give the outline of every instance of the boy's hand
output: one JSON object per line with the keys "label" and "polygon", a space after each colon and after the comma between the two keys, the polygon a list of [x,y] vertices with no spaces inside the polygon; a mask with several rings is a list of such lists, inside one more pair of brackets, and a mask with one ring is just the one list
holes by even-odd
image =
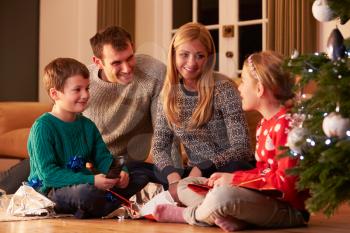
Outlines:
{"label": "boy's hand", "polygon": [[104,190],[109,189],[115,186],[117,183],[119,179],[118,178],[114,179],[110,179],[106,178],[104,174],[98,174],[94,176],[94,185],[99,189]]}
{"label": "boy's hand", "polygon": [[232,180],[234,175],[231,173],[215,172],[217,173],[213,173],[208,180],[208,186],[214,187],[228,185],[232,185]]}
{"label": "boy's hand", "polygon": [[127,172],[123,171],[122,171],[120,173],[120,178],[116,179],[119,181],[116,184],[117,187],[122,188],[126,188],[128,186],[129,182],[129,174]]}

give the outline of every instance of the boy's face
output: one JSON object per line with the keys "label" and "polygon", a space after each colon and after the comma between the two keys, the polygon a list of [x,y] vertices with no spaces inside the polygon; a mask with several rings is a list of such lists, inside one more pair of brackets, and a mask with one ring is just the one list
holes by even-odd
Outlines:
{"label": "boy's face", "polygon": [[52,97],[55,101],[55,105],[60,108],[61,111],[69,113],[81,113],[86,109],[88,100],[90,96],[89,91],[89,83],[90,83],[89,79],[85,79],[82,75],[75,75],[66,79],[64,86],[63,91],[55,90]]}
{"label": "boy's face", "polygon": [[95,62],[99,67],[99,68],[103,70],[104,75],[102,77],[103,80],[108,82],[121,84],[126,85],[132,82],[133,80],[135,61],[134,52],[131,43],[128,43],[128,47],[124,50],[118,51],[109,44],[105,44],[103,47],[103,59],[95,58]]}

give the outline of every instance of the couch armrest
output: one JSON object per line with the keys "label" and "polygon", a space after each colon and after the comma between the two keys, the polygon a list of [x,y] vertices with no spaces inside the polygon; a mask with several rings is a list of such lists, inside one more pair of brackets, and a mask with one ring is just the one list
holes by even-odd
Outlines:
{"label": "couch armrest", "polygon": [[51,104],[35,102],[0,102],[0,158],[13,158],[22,159],[28,157],[27,146],[27,142],[29,134],[30,128],[36,119],[45,112],[51,111],[52,106]]}
{"label": "couch armrest", "polygon": [[27,146],[27,142],[29,134],[30,128],[25,128],[21,129],[17,129],[3,134],[0,134],[0,157],[11,158],[23,159],[28,157]]}
{"label": "couch armrest", "polygon": [[52,105],[47,103],[31,102],[0,102],[0,135],[13,130],[23,128],[30,128],[34,121],[42,114],[51,110]]}

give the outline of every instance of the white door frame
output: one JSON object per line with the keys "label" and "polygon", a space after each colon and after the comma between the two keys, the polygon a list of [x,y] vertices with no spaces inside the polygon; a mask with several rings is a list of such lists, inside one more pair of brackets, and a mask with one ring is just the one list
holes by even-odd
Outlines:
{"label": "white door frame", "polygon": [[[266,50],[266,42],[267,20],[266,10],[263,9],[262,19],[244,21],[238,22],[238,0],[219,0],[219,25],[212,25],[207,28],[211,29],[219,27],[219,70],[230,77],[237,77],[241,70],[238,69],[239,55],[238,40],[239,26],[256,24],[258,23],[262,23],[262,30],[263,34],[262,39],[263,44],[262,46],[262,50]],[[155,13],[156,17],[154,34],[155,42],[161,48],[159,51],[155,51],[155,56],[159,59],[166,63],[166,56],[170,41],[171,41],[171,33],[176,30],[172,30],[172,0],[155,0]],[[222,25],[234,25],[234,37],[226,38],[222,37]],[[197,1],[193,1],[193,20],[197,22]],[[228,59],[226,56],[227,50],[233,52],[233,57]],[[262,0],[262,8],[266,9],[267,5],[267,0]]]}

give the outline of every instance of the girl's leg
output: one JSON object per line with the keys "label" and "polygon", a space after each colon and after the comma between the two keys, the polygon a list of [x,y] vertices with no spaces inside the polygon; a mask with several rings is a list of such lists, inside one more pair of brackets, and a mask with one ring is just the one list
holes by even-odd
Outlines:
{"label": "girl's leg", "polygon": [[[218,219],[237,219],[246,223],[262,227],[272,228],[285,227],[289,227],[304,226],[304,220],[301,213],[293,208],[288,204],[262,194],[258,192],[243,188],[227,186],[221,186],[223,187],[218,187],[209,192],[202,204],[197,207],[190,207],[185,209],[183,215],[187,223],[199,225],[214,225],[217,218]],[[222,221],[216,221],[221,226]]]}
{"label": "girl's leg", "polygon": [[205,195],[201,195],[188,188],[188,184],[205,184],[207,179],[202,177],[188,177],[179,181],[177,188],[177,191],[178,197],[182,204],[186,206],[197,206],[201,204],[205,197]]}
{"label": "girl's leg", "polygon": [[[177,193],[181,203],[187,206],[196,206],[201,204],[205,197],[204,195],[200,195],[188,188],[188,184],[203,184],[206,182],[206,178],[200,177],[188,177],[179,181],[177,188]],[[158,205],[153,215],[157,221],[162,222],[170,222],[185,223],[183,216],[184,209],[185,208],[171,205]]]}
{"label": "girl's leg", "polygon": [[230,232],[242,230],[246,228],[247,228],[248,224],[245,222],[229,216],[229,217],[222,218],[224,217],[217,217],[215,220],[215,225],[216,225],[226,232]]}
{"label": "girl's leg", "polygon": [[[186,222],[183,216],[185,208],[184,207],[180,207],[168,204],[163,204],[156,206],[155,212],[153,214],[154,218],[159,222],[176,223],[186,223]],[[235,231],[244,229],[247,225],[247,223],[229,216],[225,218],[223,217],[219,217],[215,219],[215,224],[221,228],[223,230],[227,232]]]}

